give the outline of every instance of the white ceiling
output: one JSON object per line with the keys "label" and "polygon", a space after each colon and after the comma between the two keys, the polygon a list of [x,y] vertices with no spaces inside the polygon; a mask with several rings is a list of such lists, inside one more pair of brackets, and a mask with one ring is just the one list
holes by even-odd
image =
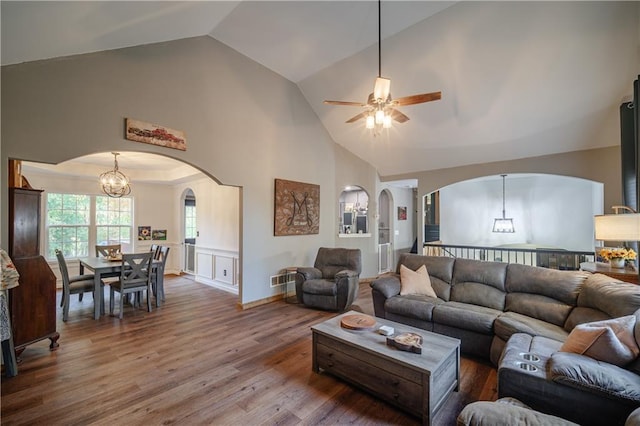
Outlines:
{"label": "white ceiling", "polygon": [[93,2],[21,2],[1,1],[1,62],[5,65],[208,34],[297,84],[334,140],[378,168],[382,176],[615,145],[619,143],[618,107],[622,100],[632,95],[632,83],[640,71],[640,2],[461,2],[401,1],[385,0],[382,4],[382,74],[392,79],[392,94],[396,97],[442,90],[442,101],[401,108],[412,119],[375,138],[363,130],[363,123],[345,125],[344,121],[360,112],[359,108],[323,105],[323,99],[365,101],[377,74],[377,3],[369,1],[305,1]]}

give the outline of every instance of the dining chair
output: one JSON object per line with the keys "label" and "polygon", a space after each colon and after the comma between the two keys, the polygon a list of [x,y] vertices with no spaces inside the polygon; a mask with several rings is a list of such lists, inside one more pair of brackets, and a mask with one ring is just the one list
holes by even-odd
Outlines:
{"label": "dining chair", "polygon": [[[113,244],[109,245],[95,245],[95,249],[96,257],[109,257],[110,252],[115,251],[119,253],[121,252],[121,244]],[[112,273],[104,273],[102,276],[105,278],[119,277],[121,273],[117,272]]]}
{"label": "dining chair", "polygon": [[144,291],[147,291],[147,310],[151,313],[151,301],[150,297],[151,289],[151,265],[153,258],[153,252],[146,252],[142,253],[123,254],[121,271],[119,280],[109,283],[110,287],[110,314],[113,315],[114,305],[114,294],[116,291],[120,293],[119,308],[119,318],[123,319],[124,296],[128,294],[133,294]]}
{"label": "dining chair", "polygon": [[[55,252],[62,278],[63,284],[63,292],[62,294],[61,305],[63,309],[63,321],[67,321],[68,317],[71,294],[79,294],[79,300],[81,301],[84,293],[88,292],[93,294],[94,288],[94,280],[95,276],[92,274],[88,274],[73,276],[69,276],[67,265],[62,251],[56,249]],[[101,313],[104,313],[104,295],[101,296]],[[101,280],[101,292],[104,292],[104,281]]]}
{"label": "dining chair", "polygon": [[150,246],[150,250],[153,254],[153,259],[159,259],[159,252],[160,246],[157,244],[153,244]]}
{"label": "dining chair", "polygon": [[162,262],[154,268],[152,272],[152,289],[153,293],[156,298],[156,307],[159,306],[159,301],[165,302],[164,284],[164,273],[170,247],[164,246],[160,246],[158,250],[158,255],[156,259]]}
{"label": "dining chair", "polygon": [[121,244],[113,244],[109,245],[96,245],[95,248],[96,257],[108,257],[111,251],[121,252]]}

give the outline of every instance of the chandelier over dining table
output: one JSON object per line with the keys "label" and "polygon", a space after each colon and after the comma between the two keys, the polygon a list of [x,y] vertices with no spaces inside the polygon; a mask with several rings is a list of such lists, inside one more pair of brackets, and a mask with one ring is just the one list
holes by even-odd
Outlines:
{"label": "chandelier over dining table", "polygon": [[105,172],[100,175],[99,180],[103,192],[110,197],[117,198],[131,194],[131,188],[129,178],[120,171],[118,165],[117,156],[121,154],[117,152],[111,152],[114,156],[114,168]]}

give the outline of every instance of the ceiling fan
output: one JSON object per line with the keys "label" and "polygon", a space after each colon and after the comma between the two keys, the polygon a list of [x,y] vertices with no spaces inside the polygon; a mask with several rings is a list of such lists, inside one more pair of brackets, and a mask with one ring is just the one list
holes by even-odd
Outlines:
{"label": "ceiling fan", "polygon": [[375,81],[374,91],[369,95],[366,103],[357,102],[325,100],[324,104],[347,106],[357,106],[366,108],[363,112],[347,120],[346,123],[353,123],[363,118],[366,118],[366,128],[374,130],[374,135],[379,134],[381,129],[391,127],[392,119],[402,124],[410,118],[395,108],[399,107],[439,100],[441,99],[441,92],[436,92],[412,95],[396,99],[392,99],[390,91],[391,80],[387,78],[382,77],[381,70],[381,0],[378,0],[378,76]]}

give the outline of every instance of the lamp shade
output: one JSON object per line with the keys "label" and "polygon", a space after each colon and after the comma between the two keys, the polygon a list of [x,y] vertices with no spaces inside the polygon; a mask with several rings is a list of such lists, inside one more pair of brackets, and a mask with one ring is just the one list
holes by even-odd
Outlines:
{"label": "lamp shade", "polygon": [[603,241],[640,241],[640,214],[635,213],[633,214],[601,215],[594,217],[595,239]]}

